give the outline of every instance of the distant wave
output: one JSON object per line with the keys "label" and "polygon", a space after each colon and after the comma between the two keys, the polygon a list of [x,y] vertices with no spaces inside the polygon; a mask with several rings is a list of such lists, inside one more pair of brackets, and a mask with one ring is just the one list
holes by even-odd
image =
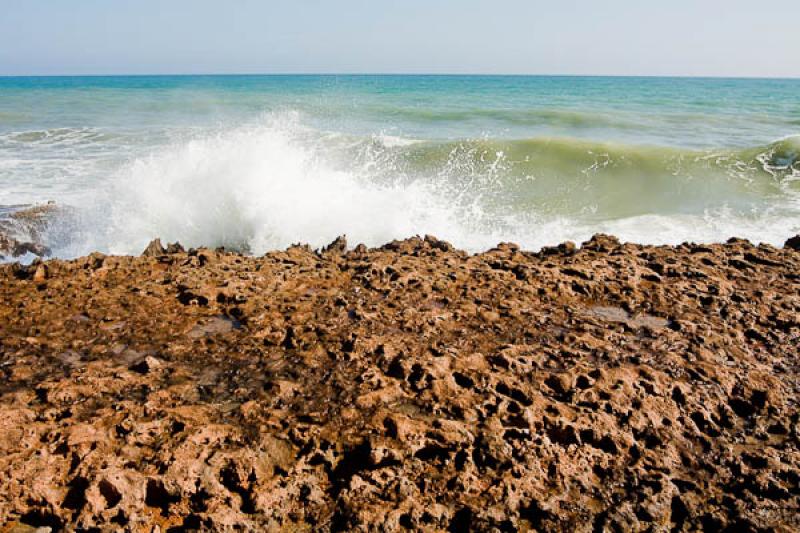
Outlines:
{"label": "distant wave", "polygon": [[370,111],[391,117],[411,120],[417,122],[454,122],[484,120],[489,120],[516,125],[539,126],[552,126],[568,128],[584,128],[613,127],[623,129],[636,127],[636,123],[617,114],[610,114],[562,109],[498,109],[484,108],[462,109],[437,109],[421,107],[417,108],[407,107],[371,108]]}
{"label": "distant wave", "polygon": [[11,143],[35,145],[74,144],[88,144],[107,141],[117,136],[96,128],[83,127],[81,128],[55,128],[42,130],[11,132],[0,134],[0,147],[4,143]]}
{"label": "distant wave", "polygon": [[[383,116],[398,120],[404,120],[417,124],[428,124],[432,125],[468,123],[486,123],[493,126],[524,127],[570,131],[610,129],[617,131],[633,131],[665,124],[677,126],[695,123],[705,125],[714,124],[724,127],[729,124],[730,118],[701,112],[677,111],[668,109],[660,110],[656,107],[649,113],[643,114],[623,109],[604,111],[545,107],[529,108],[475,107],[439,108],[422,106],[418,107],[400,106],[365,106],[360,111],[379,116]],[[775,124],[775,117],[753,112],[741,112],[741,118],[744,123]],[[800,120],[788,117],[785,121],[787,125],[799,125]]]}

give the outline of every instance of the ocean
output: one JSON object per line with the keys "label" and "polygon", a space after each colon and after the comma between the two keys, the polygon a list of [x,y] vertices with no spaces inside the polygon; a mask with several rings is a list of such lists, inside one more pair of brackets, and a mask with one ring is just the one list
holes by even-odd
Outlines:
{"label": "ocean", "polygon": [[779,245],[800,230],[800,80],[509,76],[399,76],[279,75],[247,76],[0,77],[0,214],[19,205],[54,201],[70,214],[55,220],[43,238],[57,257],[74,257],[94,252],[138,254],[153,237],[190,246],[223,246],[258,254],[299,242],[319,247],[346,233],[349,242],[373,246],[408,236],[431,234],[470,251],[480,251],[509,240],[531,250],[569,240],[581,242],[598,232],[615,234],[623,240],[659,244],[723,241],[733,236]]}

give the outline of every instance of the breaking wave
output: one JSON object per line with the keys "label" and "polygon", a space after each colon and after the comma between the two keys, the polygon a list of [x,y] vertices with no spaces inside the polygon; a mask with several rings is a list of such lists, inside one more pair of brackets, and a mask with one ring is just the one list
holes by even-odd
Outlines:
{"label": "breaking wave", "polygon": [[[429,141],[380,135],[361,137],[307,127],[297,113],[277,113],[253,124],[193,135],[132,159],[114,172],[83,210],[82,221],[55,252],[63,256],[79,255],[97,249],[118,253],[138,253],[155,236],[189,246],[222,246],[259,253],[301,241],[319,247],[346,233],[350,242],[376,245],[417,234],[433,234],[467,250],[482,250],[501,241],[514,241],[531,250],[566,240],[582,241],[597,231],[613,233],[627,240],[650,243],[723,240],[735,235],[778,245],[800,229],[800,137],[790,137],[765,146],[742,150],[690,151],[671,148],[597,143],[567,138],[538,138],[523,140],[476,139],[449,141]],[[60,134],[37,134],[37,143]]]}

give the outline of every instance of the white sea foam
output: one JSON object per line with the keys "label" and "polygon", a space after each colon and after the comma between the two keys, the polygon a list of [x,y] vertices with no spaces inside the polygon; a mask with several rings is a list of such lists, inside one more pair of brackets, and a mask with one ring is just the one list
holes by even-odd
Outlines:
{"label": "white sea foam", "polygon": [[192,246],[224,246],[247,249],[257,253],[299,242],[320,246],[346,233],[351,241],[377,245],[399,237],[427,232],[464,241],[468,236],[457,219],[458,209],[422,181],[378,183],[370,179],[370,165],[362,162],[360,167],[341,169],[331,164],[320,137],[311,137],[292,114],[270,117],[266,124],[244,127],[175,145],[135,161],[119,172],[108,196],[109,209],[97,213],[102,217],[109,217],[107,248],[114,253],[136,253],[154,236]]}
{"label": "white sea foam", "polygon": [[[779,245],[789,236],[800,231],[800,205],[791,189],[773,206],[748,213],[728,208],[724,202],[697,213],[653,212],[615,218],[597,210],[596,204],[566,206],[564,211],[537,212],[519,203],[513,188],[526,180],[539,187],[537,180],[510,178],[512,165],[505,152],[483,142],[447,145],[432,159],[409,171],[407,159],[437,152],[423,144],[420,152],[412,152],[420,142],[383,135],[361,138],[307,128],[297,113],[279,113],[252,124],[203,132],[193,131],[144,156],[136,156],[114,172],[110,179],[96,184],[97,193],[87,199],[69,227],[57,227],[52,243],[58,256],[77,256],[96,250],[126,254],[138,254],[152,237],[189,246],[222,246],[259,253],[301,242],[319,247],[346,233],[351,244],[362,242],[371,246],[415,235],[433,234],[469,251],[485,250],[501,241],[513,241],[531,250],[569,240],[582,242],[598,231],[615,234],[624,240],[646,243],[673,244],[685,241],[710,242],[739,236]],[[579,188],[594,186],[589,177],[570,184],[568,177],[557,185],[567,191],[565,198],[592,197]]]}
{"label": "white sea foam", "polygon": [[381,133],[381,134],[377,136],[378,139],[382,145],[388,148],[401,147],[411,146],[418,143],[423,142],[416,139],[412,139],[403,137],[390,135],[385,133]]}

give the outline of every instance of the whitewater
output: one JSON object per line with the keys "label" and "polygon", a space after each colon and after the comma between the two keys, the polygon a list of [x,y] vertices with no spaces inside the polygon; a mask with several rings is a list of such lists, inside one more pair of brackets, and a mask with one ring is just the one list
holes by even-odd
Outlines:
{"label": "whitewater", "polygon": [[352,244],[378,245],[407,236],[431,234],[474,252],[509,240],[531,250],[569,240],[580,242],[601,231],[628,241],[659,244],[722,241],[734,236],[777,245],[800,231],[800,80],[719,80],[611,78],[265,76],[261,77],[14,78],[0,78],[0,207],[0,215],[20,205],[54,201],[68,213],[52,223],[44,238],[57,257],[73,257],[93,252],[138,254],[153,237],[190,246],[223,246],[256,254],[301,242],[318,248],[345,233]]}

